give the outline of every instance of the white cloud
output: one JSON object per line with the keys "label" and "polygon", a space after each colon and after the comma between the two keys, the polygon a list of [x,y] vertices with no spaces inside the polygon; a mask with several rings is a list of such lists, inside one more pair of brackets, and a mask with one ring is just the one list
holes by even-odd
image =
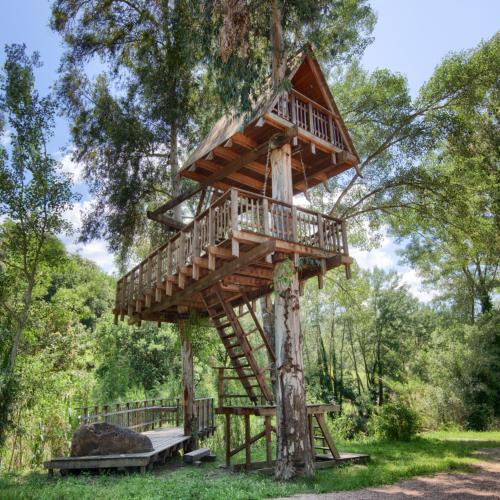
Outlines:
{"label": "white cloud", "polygon": [[86,259],[92,260],[103,270],[108,273],[112,273],[117,271],[114,259],[114,255],[108,251],[105,240],[95,240],[86,244],[75,242],[66,243],[67,250],[71,253],[75,253]]}
{"label": "white cloud", "polygon": [[418,272],[413,269],[409,269],[405,271],[400,273],[402,277],[402,283],[406,285],[409,289],[411,293],[421,301],[426,303],[430,301],[437,296],[437,291],[423,284],[422,278],[419,276]]}
{"label": "white cloud", "polygon": [[111,273],[116,272],[116,266],[114,260],[114,256],[107,248],[106,242],[101,239],[92,241],[88,243],[82,243],[78,242],[78,234],[82,224],[82,216],[84,212],[91,208],[94,201],[90,199],[81,202],[75,203],[72,209],[66,212],[64,218],[73,226],[73,235],[69,236],[62,236],[61,238],[68,252],[77,254],[86,259],[92,260],[106,272]]}
{"label": "white cloud", "polygon": [[9,130],[5,130],[0,136],[0,143],[3,147],[7,147],[10,145],[11,141],[11,133]]}
{"label": "white cloud", "polygon": [[61,167],[62,171],[70,175],[70,176],[74,184],[83,183],[83,169],[84,167],[82,163],[74,161],[72,158],[72,152],[63,155],[59,160]]}
{"label": "white cloud", "polygon": [[372,270],[376,267],[383,269],[394,269],[401,275],[401,283],[407,286],[411,294],[421,301],[426,303],[430,301],[437,295],[437,291],[423,284],[423,282],[417,271],[406,266],[400,265],[397,253],[402,247],[385,234],[379,247],[370,251],[351,248],[349,253],[356,261],[362,269]]}

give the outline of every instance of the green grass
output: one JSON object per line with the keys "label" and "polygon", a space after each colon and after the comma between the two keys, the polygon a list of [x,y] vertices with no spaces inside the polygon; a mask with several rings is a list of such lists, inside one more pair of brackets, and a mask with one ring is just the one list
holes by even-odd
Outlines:
{"label": "green grass", "polygon": [[477,460],[473,454],[475,449],[489,447],[500,447],[500,432],[477,433],[467,432],[436,432],[426,434],[408,443],[371,441],[342,443],[338,446],[343,451],[366,452],[372,457],[369,465],[358,465],[318,471],[313,480],[301,480],[286,484],[277,482],[271,477],[255,473],[241,474],[228,473],[217,468],[217,464],[205,464],[199,468],[188,467],[145,474],[70,477],[66,478],[50,478],[44,473],[33,473],[22,475],[0,475],[0,499],[32,498],[55,499],[114,499],[118,498],[207,499],[255,499],[290,495],[301,492],[311,492],[315,493],[347,490],[392,483],[412,476],[446,471],[469,470]]}

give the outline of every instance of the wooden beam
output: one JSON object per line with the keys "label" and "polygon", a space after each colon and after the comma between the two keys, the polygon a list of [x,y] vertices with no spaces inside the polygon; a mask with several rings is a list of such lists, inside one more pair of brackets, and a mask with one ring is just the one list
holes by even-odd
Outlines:
{"label": "wooden beam", "polygon": [[162,205],[148,215],[148,217],[162,214],[195,195],[204,188],[211,185],[220,180],[237,171],[249,163],[266,154],[269,148],[273,149],[289,143],[291,139],[297,135],[298,131],[297,126],[288,127],[281,133],[274,135],[267,141],[224,166],[224,168],[208,177],[197,186],[183,193]]}
{"label": "wooden beam", "polygon": [[271,240],[260,244],[248,252],[233,260],[225,264],[218,269],[210,273],[204,277],[194,282],[171,297],[167,297],[161,302],[153,305],[150,310],[154,312],[166,309],[189,297],[195,293],[199,292],[213,285],[227,276],[235,273],[240,269],[248,266],[254,261],[258,260],[275,251],[276,244],[275,241]]}
{"label": "wooden beam", "polygon": [[154,220],[164,225],[173,230],[178,231],[182,230],[185,226],[185,224],[174,219],[164,214],[155,214],[152,212],[148,212],[147,215],[151,220]]}

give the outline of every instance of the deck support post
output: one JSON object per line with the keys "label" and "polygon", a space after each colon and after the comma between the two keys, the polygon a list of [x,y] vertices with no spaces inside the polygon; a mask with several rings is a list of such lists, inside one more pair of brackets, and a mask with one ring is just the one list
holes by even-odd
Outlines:
{"label": "deck support post", "polygon": [[[314,464],[310,439],[305,394],[303,351],[303,342],[300,327],[299,304],[299,285],[298,272],[293,260],[281,258],[276,254],[273,275],[276,295],[274,313],[276,344],[276,424],[278,445],[275,475],[278,480],[289,480],[299,476],[312,476],[314,472]],[[291,148],[290,143],[271,151],[272,179],[272,197],[293,205],[293,192],[291,158]]]}
{"label": "deck support post", "polygon": [[183,393],[184,435],[193,435],[193,440],[189,441],[186,447],[186,451],[190,451],[197,447],[196,438],[196,434],[194,427],[195,420],[194,409],[194,395],[193,372],[193,360],[192,345],[186,320],[180,318],[178,325],[181,343],[183,384]]}

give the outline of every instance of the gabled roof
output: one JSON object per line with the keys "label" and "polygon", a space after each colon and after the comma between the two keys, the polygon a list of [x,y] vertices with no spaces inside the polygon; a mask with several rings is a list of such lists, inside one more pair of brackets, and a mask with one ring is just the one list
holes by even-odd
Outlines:
{"label": "gabled roof", "polygon": [[[234,112],[226,114],[218,120],[204,140],[189,155],[181,169],[181,173],[189,168],[197,161],[205,157],[215,148],[224,145],[235,133],[244,132],[246,128],[256,122],[267,113],[272,111],[281,92],[273,89],[269,86],[256,101],[249,112]],[[335,119],[350,153],[359,159],[351,139],[339,112],[323,72],[311,49],[307,48],[301,51],[288,61],[286,78],[290,80],[293,86],[294,78],[305,70],[313,74],[315,78],[309,80],[315,87],[316,93],[320,93],[323,106],[333,112]]]}

